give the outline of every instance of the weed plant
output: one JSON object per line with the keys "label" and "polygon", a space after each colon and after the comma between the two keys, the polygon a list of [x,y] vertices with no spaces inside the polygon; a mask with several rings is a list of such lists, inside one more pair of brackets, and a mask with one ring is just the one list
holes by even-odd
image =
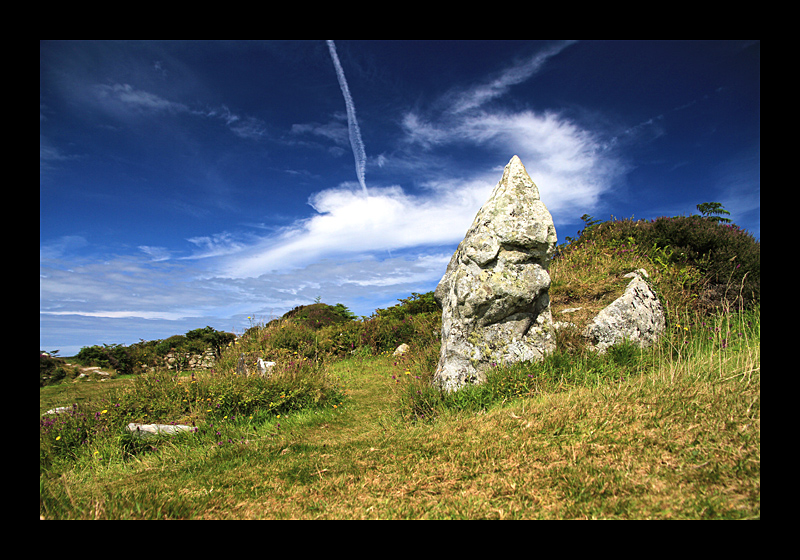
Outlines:
{"label": "weed plant", "polygon": [[344,390],[319,367],[309,364],[296,364],[277,370],[272,377],[201,374],[180,378],[163,371],[143,374],[135,377],[130,385],[106,397],[72,405],[70,412],[45,415],[40,420],[40,466],[45,470],[69,460],[75,460],[100,447],[118,448],[114,455],[121,449],[124,454],[140,447],[132,446],[133,436],[125,429],[129,423],[188,425],[195,426],[195,433],[213,432],[224,441],[235,436],[218,433],[220,426],[231,427],[239,418],[239,423],[266,422],[298,411],[342,405],[345,399]]}

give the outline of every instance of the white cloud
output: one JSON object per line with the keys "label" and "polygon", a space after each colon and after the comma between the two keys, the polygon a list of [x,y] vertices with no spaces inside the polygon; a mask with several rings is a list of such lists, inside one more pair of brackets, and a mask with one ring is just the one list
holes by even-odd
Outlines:
{"label": "white cloud", "polygon": [[493,184],[501,177],[498,171],[513,155],[518,155],[539,189],[543,201],[554,215],[567,213],[578,208],[590,209],[597,204],[601,195],[612,188],[616,180],[625,170],[625,166],[608,147],[608,143],[599,136],[556,112],[536,113],[532,111],[512,112],[500,112],[477,111],[456,120],[443,118],[439,123],[424,122],[411,113],[402,121],[408,141],[429,148],[445,147],[449,145],[467,145],[480,146],[489,152],[498,154],[498,166],[493,170],[478,171],[475,177]]}
{"label": "white cloud", "polygon": [[410,144],[418,144],[425,148],[429,148],[432,146],[451,142],[454,138],[452,132],[424,121],[420,116],[410,111],[402,117],[401,126],[405,135],[404,141]]}
{"label": "white cloud", "polygon": [[171,253],[168,249],[164,247],[160,247],[146,246],[143,245],[138,247],[141,251],[147,254],[151,257],[153,261],[163,261],[171,259]]}
{"label": "white cloud", "polygon": [[95,84],[90,88],[95,99],[104,110],[118,117],[141,116],[148,116],[162,113],[189,114],[194,116],[221,120],[232,133],[244,139],[258,139],[266,134],[266,126],[261,120],[250,116],[241,116],[233,112],[226,106],[199,109],[191,108],[186,104],[169,100],[156,94],[135,88],[129,84],[122,84],[116,83],[111,85],[105,84]]}
{"label": "white cloud", "polygon": [[255,140],[263,137],[266,133],[266,128],[261,120],[253,117],[245,117],[244,120],[228,123],[229,128],[233,133],[241,138]]}
{"label": "white cloud", "polygon": [[309,203],[318,214],[286,228],[278,235],[263,239],[260,243],[226,260],[218,272],[223,277],[254,277],[273,271],[304,266],[321,258],[396,250],[413,247],[432,246],[458,243],[471,223],[480,205],[488,196],[494,184],[487,181],[479,180],[458,185],[458,192],[439,191],[428,197],[410,196],[399,187],[371,188],[367,198],[361,192],[345,186],[322,191],[312,196]]}
{"label": "white cloud", "polygon": [[221,256],[241,251],[245,247],[239,242],[233,239],[233,235],[227,232],[215,234],[209,236],[200,236],[186,239],[191,243],[200,248],[200,251],[188,257],[181,257],[184,259],[202,259]]}
{"label": "white cloud", "polygon": [[165,111],[174,112],[188,112],[189,108],[185,104],[170,101],[159,96],[142,90],[135,89],[131,85],[117,83],[112,85],[100,84],[94,86],[94,92],[98,100],[109,109],[119,111],[145,113]]}
{"label": "white cloud", "polygon": [[88,241],[85,237],[76,235],[66,235],[44,243],[40,247],[40,259],[58,259],[67,253],[71,253],[79,249],[81,249],[89,245]]}
{"label": "white cloud", "polygon": [[347,125],[336,119],[324,124],[316,123],[292,124],[291,133],[296,135],[307,134],[312,134],[326,138],[341,146],[349,147],[349,138]]}
{"label": "white cloud", "polygon": [[539,114],[527,111],[519,113],[489,114],[483,113],[467,120],[462,125],[464,132],[483,144],[490,143],[504,147],[519,155],[534,181],[539,187],[544,202],[552,212],[577,206],[592,207],[603,192],[611,188],[615,179],[624,171],[624,166],[608,151],[604,142],[594,134],[556,113],[548,112]]}
{"label": "white cloud", "polygon": [[94,312],[84,311],[39,311],[43,315],[66,316],[78,316],[98,318],[111,318],[115,319],[126,318],[136,318],[150,320],[158,319],[167,320],[178,320],[193,316],[197,316],[198,312],[186,312],[174,313],[162,311],[129,311],[98,311]]}
{"label": "white cloud", "polygon": [[504,70],[488,82],[477,85],[450,95],[453,99],[449,108],[449,112],[457,114],[475,109],[489,101],[505,94],[510,87],[528,80],[540,70],[548,60],[575,42],[576,41],[565,41],[552,46],[537,53],[533,56]]}

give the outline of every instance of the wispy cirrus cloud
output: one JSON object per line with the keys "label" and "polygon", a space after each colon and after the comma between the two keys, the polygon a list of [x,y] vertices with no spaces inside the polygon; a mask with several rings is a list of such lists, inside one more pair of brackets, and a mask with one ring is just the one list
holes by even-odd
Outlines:
{"label": "wispy cirrus cloud", "polygon": [[227,255],[241,251],[246,246],[241,242],[236,240],[232,234],[228,232],[220,233],[207,236],[199,236],[186,239],[199,249],[191,255],[186,257],[180,257],[183,259],[203,259]]}
{"label": "wispy cirrus cloud", "polygon": [[56,239],[52,239],[40,244],[40,260],[45,259],[57,259],[68,253],[71,253],[88,245],[88,241],[84,236],[78,235],[65,235]]}
{"label": "wispy cirrus cloud", "polygon": [[525,82],[541,70],[547,61],[577,41],[563,41],[551,46],[520,62],[504,69],[495,76],[484,82],[463,89],[459,88],[447,95],[449,103],[448,113],[457,114],[476,109],[488,102],[505,94],[513,86]]}
{"label": "wispy cirrus cloud", "polygon": [[[499,163],[515,154],[520,157],[534,181],[540,188],[543,200],[552,214],[561,216],[578,208],[590,209],[597,204],[602,194],[614,188],[615,181],[626,171],[625,163],[614,153],[612,140],[603,130],[587,128],[557,109],[542,111],[508,109],[488,102],[501,99],[510,88],[533,78],[543,69],[548,61],[572,45],[575,41],[565,41],[552,46],[499,72],[496,76],[483,82],[455,89],[433,104],[439,111],[407,111],[400,120],[404,144],[419,147],[431,154],[459,145],[480,147],[488,153],[497,153]],[[477,172],[486,177],[486,170]]]}
{"label": "wispy cirrus cloud", "polygon": [[311,134],[329,139],[339,146],[347,146],[349,141],[348,130],[345,124],[339,119],[336,118],[326,123],[305,123],[293,124],[291,128],[291,134],[296,135]]}
{"label": "wispy cirrus cloud", "polygon": [[232,133],[242,138],[251,139],[258,139],[266,134],[266,125],[260,120],[251,116],[242,116],[234,113],[226,106],[199,108],[194,108],[184,103],[173,101],[151,92],[136,88],[128,84],[113,83],[115,84],[95,84],[90,88],[96,101],[106,112],[125,117],[135,116],[139,117],[155,115],[163,113],[178,114],[185,114],[222,121]]}
{"label": "wispy cirrus cloud", "polygon": [[189,112],[189,107],[184,104],[171,101],[152,93],[137,89],[129,84],[95,84],[92,89],[97,101],[108,110],[119,113],[134,113],[141,114],[166,111],[176,113]]}
{"label": "wispy cirrus cloud", "polygon": [[148,246],[142,245],[138,247],[141,251],[150,256],[153,261],[165,261],[170,259],[172,255],[171,251],[167,247],[152,246]]}

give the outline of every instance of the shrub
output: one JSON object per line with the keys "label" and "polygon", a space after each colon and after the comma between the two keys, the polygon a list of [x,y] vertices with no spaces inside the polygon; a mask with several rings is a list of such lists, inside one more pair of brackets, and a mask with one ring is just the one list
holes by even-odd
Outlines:
{"label": "shrub", "polygon": [[389,352],[393,351],[401,344],[405,343],[409,344],[416,343],[420,345],[429,345],[438,341],[434,333],[440,327],[442,314],[438,311],[431,313],[422,313],[415,315],[408,315],[398,318],[401,314],[384,316],[375,316],[361,322],[360,345],[370,348],[373,353]]}
{"label": "shrub", "polygon": [[218,331],[209,326],[207,326],[201,329],[197,329],[187,332],[185,337],[189,344],[179,350],[185,352],[196,353],[200,353],[209,348],[213,350],[216,356],[220,355],[223,349],[235,339],[235,335],[231,333]]}
{"label": "shrub", "polygon": [[[414,294],[389,311],[382,310],[360,321],[352,321],[352,314],[344,305],[330,306],[319,303],[295,308],[279,319],[274,320],[263,326],[253,326],[237,341],[232,354],[226,352],[224,360],[217,362],[222,371],[234,367],[239,355],[243,353],[278,362],[300,358],[315,361],[323,361],[330,358],[342,357],[360,350],[372,354],[392,351],[401,344],[424,340],[420,346],[438,342],[438,331],[441,313],[433,300],[432,292],[426,295]],[[431,308],[432,301],[435,312],[424,311]]]}
{"label": "shrub", "polygon": [[135,361],[131,352],[128,348],[120,344],[104,344],[101,346],[97,345],[89,347],[83,347],[74,358],[79,362],[85,365],[94,365],[106,368],[112,368],[121,374],[132,374],[134,370]]}
{"label": "shrub", "polygon": [[339,303],[333,306],[322,303],[315,303],[309,305],[299,306],[284,314],[281,319],[291,319],[296,322],[303,323],[308,327],[316,330],[334,324],[347,322],[352,320],[354,316],[347,307]]}
{"label": "shrub", "polygon": [[314,328],[308,322],[304,321],[297,322],[289,320],[281,322],[272,329],[264,331],[261,338],[268,348],[275,349],[284,349],[303,357],[311,359],[317,354],[317,343],[318,337]]}
{"label": "shrub", "polygon": [[412,292],[411,297],[398,299],[399,304],[386,309],[376,309],[373,317],[400,319],[413,315],[428,313],[434,313],[442,309],[435,300],[433,291],[422,294]]}
{"label": "shrub", "polygon": [[183,335],[175,335],[162,340],[148,341],[141,340],[137,343],[127,346],[119,344],[108,344],[83,347],[74,358],[82,364],[114,369],[121,374],[129,374],[138,373],[138,366],[142,365],[157,366],[160,360],[173,350],[181,354],[191,353],[198,354],[210,348],[219,358],[223,349],[235,340],[235,336],[230,333],[215,330],[209,326],[199,329],[192,330]]}
{"label": "shrub", "polygon": [[[667,275],[676,286],[692,293],[698,310],[707,311],[726,306],[751,308],[760,302],[760,243],[751,235],[734,224],[726,223],[711,216],[690,216],[662,217],[652,220],[615,220],[593,224],[582,231],[577,239],[572,239],[569,245],[560,247],[556,258],[563,258],[594,246],[602,247],[606,251],[619,252],[629,250],[645,255],[655,267]],[[718,209],[706,209],[706,213],[722,211]]]}
{"label": "shrub", "polygon": [[63,359],[45,354],[40,352],[40,387],[56,384],[60,383],[67,375],[66,367],[66,363]]}
{"label": "shrub", "polygon": [[653,221],[647,231],[646,240],[652,243],[654,250],[668,248],[671,262],[686,262],[698,268],[702,273],[707,284],[703,300],[710,306],[718,306],[724,304],[741,305],[748,308],[760,301],[760,244],[751,235],[734,224],[722,223],[700,216],[660,218]]}

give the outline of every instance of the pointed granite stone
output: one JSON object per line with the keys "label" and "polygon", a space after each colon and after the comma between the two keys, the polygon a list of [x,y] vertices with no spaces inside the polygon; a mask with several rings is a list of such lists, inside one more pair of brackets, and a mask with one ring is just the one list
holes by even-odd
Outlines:
{"label": "pointed granite stone", "polygon": [[548,265],[558,240],[551,215],[540,199],[539,192],[519,158],[515,155],[505,168],[501,179],[480,211],[453,256],[435,292],[435,298],[443,307],[441,353],[434,379],[436,385],[447,391],[456,390],[469,383],[483,383],[488,369],[498,364],[539,359],[554,349],[549,298],[550,279]]}

